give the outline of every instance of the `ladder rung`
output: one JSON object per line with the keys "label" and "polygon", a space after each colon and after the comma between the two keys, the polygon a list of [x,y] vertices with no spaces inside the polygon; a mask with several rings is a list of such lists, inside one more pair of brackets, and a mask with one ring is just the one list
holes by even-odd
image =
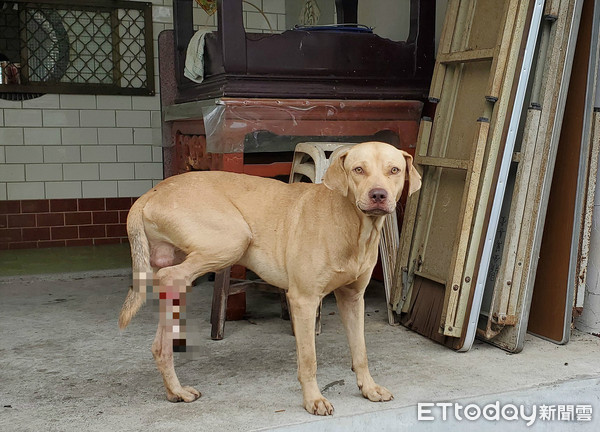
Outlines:
{"label": "ladder rung", "polygon": [[466,170],[469,168],[470,162],[469,160],[455,159],[444,158],[427,156],[417,156],[415,162],[420,165],[428,166],[445,168]]}
{"label": "ladder rung", "polygon": [[422,271],[414,271],[415,275],[435,282],[442,285],[446,285],[446,280],[445,280],[441,278],[427,273]]}
{"label": "ladder rung", "polygon": [[443,53],[439,55],[437,61],[443,64],[462,63],[492,60],[495,54],[495,48],[491,48],[489,49],[481,49],[475,50],[461,51],[449,53]]}

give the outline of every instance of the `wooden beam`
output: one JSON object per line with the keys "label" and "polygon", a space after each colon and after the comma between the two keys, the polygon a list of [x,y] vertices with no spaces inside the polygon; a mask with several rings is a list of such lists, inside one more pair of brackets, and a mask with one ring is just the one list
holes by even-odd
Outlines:
{"label": "wooden beam", "polygon": [[427,166],[444,168],[466,170],[469,168],[470,160],[455,159],[443,158],[439,157],[423,156],[417,156],[415,163],[423,166]]}
{"label": "wooden beam", "polygon": [[439,63],[448,65],[449,64],[465,63],[481,61],[489,61],[493,59],[495,54],[496,48],[487,48],[489,49],[484,49],[461,51],[446,53],[439,54],[437,60]]}

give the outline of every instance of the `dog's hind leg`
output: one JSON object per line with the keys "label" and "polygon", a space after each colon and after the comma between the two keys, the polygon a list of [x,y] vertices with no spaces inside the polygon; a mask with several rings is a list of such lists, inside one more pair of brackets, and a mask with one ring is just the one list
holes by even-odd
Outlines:
{"label": "dog's hind leg", "polygon": [[161,318],[159,322],[155,339],[152,345],[152,351],[157,367],[162,375],[167,394],[167,399],[172,402],[178,402],[182,401],[189,402],[193,402],[201,396],[200,392],[192,387],[187,386],[183,387],[180,383],[174,369],[173,356],[173,350],[172,339],[167,333],[167,327]]}
{"label": "dog's hind leg", "polygon": [[197,399],[201,394],[192,387],[182,387],[175,372],[173,360],[173,341],[179,342],[180,346],[185,346],[185,322],[180,320],[180,313],[184,311],[187,289],[196,278],[210,271],[218,270],[222,267],[231,265],[237,261],[241,252],[218,255],[209,257],[197,252],[192,252],[179,264],[162,268],[156,272],[156,276],[159,282],[159,323],[155,340],[152,346],[152,351],[157,367],[162,375],[167,394],[167,399],[172,402],[186,401],[191,402]]}

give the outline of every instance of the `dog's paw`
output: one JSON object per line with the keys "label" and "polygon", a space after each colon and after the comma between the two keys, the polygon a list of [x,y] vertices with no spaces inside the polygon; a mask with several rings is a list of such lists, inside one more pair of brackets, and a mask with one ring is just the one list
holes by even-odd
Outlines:
{"label": "dog's paw", "polygon": [[192,402],[198,399],[202,394],[192,387],[186,386],[175,392],[167,391],[167,399],[171,402]]}
{"label": "dog's paw", "polygon": [[364,386],[361,390],[363,396],[371,401],[376,402],[384,402],[392,400],[393,396],[391,392],[387,389],[385,387],[375,384],[368,388]]}
{"label": "dog's paw", "polygon": [[324,416],[328,415],[332,415],[334,411],[333,405],[324,397],[320,397],[320,398],[312,400],[306,401],[304,402],[304,406],[307,411],[312,414]]}

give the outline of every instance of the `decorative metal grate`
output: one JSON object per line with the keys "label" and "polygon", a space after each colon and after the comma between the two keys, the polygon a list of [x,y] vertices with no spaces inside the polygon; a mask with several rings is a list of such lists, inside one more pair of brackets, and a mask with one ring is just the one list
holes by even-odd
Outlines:
{"label": "decorative metal grate", "polygon": [[127,1],[97,0],[80,1],[70,0],[41,0],[37,1],[16,0],[0,2],[0,97],[9,93],[70,93],[150,95],[154,94],[154,66],[151,3]]}

